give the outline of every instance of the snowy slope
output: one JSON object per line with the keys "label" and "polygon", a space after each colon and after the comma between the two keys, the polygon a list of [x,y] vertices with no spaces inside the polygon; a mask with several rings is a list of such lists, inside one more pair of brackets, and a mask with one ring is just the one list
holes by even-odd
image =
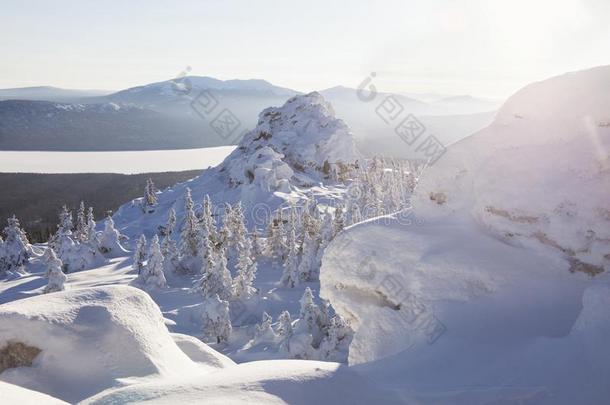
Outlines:
{"label": "snowy slope", "polygon": [[406,402],[464,404],[482,403],[595,404],[607,402],[610,352],[604,342],[610,338],[607,305],[610,289],[607,271],[592,278],[592,270],[608,269],[610,225],[606,213],[610,199],[608,163],[609,130],[606,124],[610,111],[610,67],[603,67],[558,77],[528,86],[506,102],[492,126],[450,147],[446,155],[422,176],[413,200],[413,211],[406,222],[404,216],[354,225],[334,239],[324,254],[321,275],[321,296],[330,300],[337,311],[351,320],[356,330],[348,358],[354,369],[378,382],[379,386],[402,395]]}
{"label": "snowy slope", "polygon": [[138,236],[143,232],[148,235],[156,234],[158,226],[165,223],[170,207],[175,208],[179,222],[184,216],[184,195],[187,187],[191,189],[194,201],[200,204],[207,193],[215,205],[242,202],[249,228],[266,226],[271,211],[288,200],[294,200],[303,195],[303,189],[322,184],[333,186],[329,170],[352,164],[359,158],[352,135],[345,123],[335,117],[332,107],[317,92],[305,95],[292,97],[282,107],[265,109],[260,113],[257,127],[246,134],[235,150],[219,165],[204,171],[200,176],[188,182],[177,185],[158,195],[159,204],[154,213],[144,215],[137,200],[122,206],[113,217],[118,228],[129,236]]}

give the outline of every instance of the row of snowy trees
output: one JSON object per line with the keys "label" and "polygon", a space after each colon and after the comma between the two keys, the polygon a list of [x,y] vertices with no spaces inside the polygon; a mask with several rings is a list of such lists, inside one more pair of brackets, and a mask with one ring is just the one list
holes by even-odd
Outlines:
{"label": "row of snowy trees", "polygon": [[345,320],[338,314],[332,315],[330,305],[327,301],[322,301],[320,305],[315,304],[312,290],[307,287],[300,301],[300,311],[298,320],[293,321],[288,311],[283,311],[279,316],[275,328],[272,327],[273,323],[272,317],[266,313],[263,314],[262,322],[256,326],[255,336],[251,344],[272,343],[279,345],[279,350],[283,355],[287,355],[292,358],[305,359],[312,359],[343,362],[347,360],[348,347],[353,337],[353,331]]}
{"label": "row of snowy trees", "polygon": [[49,248],[53,250],[62,262],[64,272],[68,273],[85,269],[101,263],[104,259],[104,255],[111,256],[127,252],[121,245],[121,235],[115,227],[112,218],[108,215],[105,220],[103,232],[96,232],[96,225],[92,206],[87,209],[82,201],[74,221],[72,213],[65,205],[59,215],[59,222],[56,233],[52,235],[48,242]]}
{"label": "row of snowy trees", "polygon": [[353,224],[367,219],[400,211],[410,207],[410,197],[425,166],[423,163],[402,160],[375,158],[362,163],[353,173],[354,178],[348,187],[346,195],[346,215],[348,223]]}

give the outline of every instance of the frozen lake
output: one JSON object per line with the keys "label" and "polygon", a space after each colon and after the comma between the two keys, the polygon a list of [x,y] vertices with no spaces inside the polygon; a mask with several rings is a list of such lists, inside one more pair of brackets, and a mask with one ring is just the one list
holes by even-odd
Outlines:
{"label": "frozen lake", "polygon": [[130,174],[160,172],[171,172],[202,169],[219,164],[236,146],[223,146],[221,147],[175,150],[131,151],[103,152],[64,152],[42,151],[0,151],[0,173],[109,173]]}

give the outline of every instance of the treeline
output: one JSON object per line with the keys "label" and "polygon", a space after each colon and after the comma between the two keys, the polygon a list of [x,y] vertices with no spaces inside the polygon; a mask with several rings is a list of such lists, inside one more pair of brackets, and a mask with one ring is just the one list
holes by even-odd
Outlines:
{"label": "treeline", "polygon": [[0,173],[0,218],[8,218],[16,215],[32,243],[46,242],[57,229],[57,216],[64,205],[76,209],[82,200],[92,204],[97,220],[103,218],[109,210],[115,210],[124,203],[142,195],[142,186],[150,178],[161,189],[197,176],[201,171],[193,171],[127,175],[115,174],[22,174]]}

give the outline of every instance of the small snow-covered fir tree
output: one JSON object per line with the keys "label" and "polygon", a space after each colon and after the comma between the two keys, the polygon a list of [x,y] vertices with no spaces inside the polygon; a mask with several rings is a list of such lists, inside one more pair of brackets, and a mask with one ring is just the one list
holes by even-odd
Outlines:
{"label": "small snow-covered fir tree", "polygon": [[343,207],[340,203],[336,208],[333,216],[332,229],[332,238],[334,238],[338,233],[342,231],[345,225],[344,220],[344,212]]}
{"label": "small snow-covered fir tree", "polygon": [[1,243],[0,256],[0,276],[13,272],[20,273],[24,271],[24,266],[26,265],[31,254],[31,247],[24,231],[21,229],[19,221],[15,216],[7,219],[7,225],[4,229],[5,240]]}
{"label": "small snow-covered fir tree", "polygon": [[49,246],[56,251],[61,258],[61,245],[65,243],[64,237],[69,236],[72,240],[72,231],[73,227],[72,214],[64,204],[59,215],[59,221],[58,228],[55,234],[51,236],[48,242]]}
{"label": "small snow-covered fir tree", "polygon": [[85,210],[85,205],[83,201],[81,201],[77,213],[77,217],[76,226],[74,234],[75,240],[80,243],[86,242],[88,238],[88,225],[87,216]]}
{"label": "small snow-covered fir tree", "polygon": [[260,237],[260,234],[257,228],[255,227],[252,233],[251,241],[252,245],[252,252],[255,258],[259,257],[264,254],[265,248],[264,244],[264,240]]}
{"label": "small snow-covered fir tree", "polygon": [[100,240],[100,251],[105,254],[116,254],[123,253],[126,251],[121,244],[120,241],[121,234],[115,227],[112,217],[108,215],[105,220],[104,225],[104,229],[101,235]]}
{"label": "small snow-covered fir tree", "polygon": [[257,263],[249,258],[245,251],[241,251],[237,266],[237,274],[233,282],[234,293],[235,297],[242,299],[249,299],[256,293],[256,289],[253,287],[253,283],[256,277],[257,267]]}
{"label": "small snow-covered fir tree", "polygon": [[204,337],[217,343],[225,343],[229,340],[232,330],[230,319],[229,302],[225,300],[221,300],[217,294],[214,295],[205,299],[203,305],[202,320]]}
{"label": "small snow-covered fir tree", "polygon": [[271,316],[267,312],[263,312],[262,320],[260,324],[256,325],[255,334],[254,339],[255,343],[275,341],[276,335],[271,326],[273,321]]}
{"label": "small snow-covered fir tree", "polygon": [[271,220],[268,227],[267,246],[267,256],[271,258],[276,262],[283,263],[285,250],[285,233],[282,215],[282,211],[280,208],[276,217]]}
{"label": "small snow-covered fir tree", "polygon": [[202,257],[200,249],[202,241],[198,218],[195,214],[191,191],[188,187],[185,194],[185,221],[183,225],[180,239],[179,248],[180,262],[181,260],[180,271],[187,273],[196,273],[202,268]]}
{"label": "small snow-covered fir tree", "polygon": [[100,247],[100,240],[98,234],[96,230],[96,223],[94,218],[93,207],[89,207],[87,215],[87,242],[95,252],[98,252]]}
{"label": "small snow-covered fir tree", "polygon": [[48,278],[48,283],[45,287],[43,291],[45,293],[49,293],[54,292],[61,291],[65,289],[64,284],[67,279],[66,275],[62,272],[63,265],[62,261],[59,259],[53,249],[49,248],[46,254],[46,258],[45,262],[46,266],[45,277]]}
{"label": "small snow-covered fir tree", "polygon": [[205,271],[202,277],[198,281],[195,288],[201,291],[205,299],[206,298],[210,298],[217,294],[222,300],[228,300],[232,298],[232,282],[231,275],[227,267],[227,262],[224,247],[221,247],[214,258],[210,256],[210,261],[209,265],[213,266]]}
{"label": "small snow-covered fir tree", "polygon": [[288,239],[286,243],[286,259],[284,263],[284,270],[280,281],[283,286],[293,288],[299,284],[298,257],[297,250],[296,231],[294,228],[294,222],[291,220],[291,228],[288,233]]}
{"label": "small snow-covered fir tree", "polygon": [[145,213],[149,213],[154,212],[154,208],[158,203],[156,193],[157,191],[153,182],[150,178],[147,181],[145,188],[145,192],[142,203],[142,208]]}
{"label": "small snow-covered fir tree", "polygon": [[157,235],[154,235],[150,245],[148,256],[149,257],[145,272],[143,272],[145,280],[143,280],[143,284],[148,288],[160,289],[166,287],[166,280],[163,269],[164,267],[164,260],[159,243],[159,239]]}
{"label": "small snow-covered fir tree", "polygon": [[292,321],[289,311],[284,310],[280,315],[278,319],[278,324],[276,330],[276,334],[281,337],[284,338],[292,336],[293,332],[293,328]]}
{"label": "small snow-covered fir tree", "polygon": [[318,306],[314,303],[314,299],[312,290],[308,287],[307,287],[304,292],[303,296],[300,300],[300,316],[299,320],[301,329],[314,335],[318,334],[317,319],[319,314],[319,310]]}
{"label": "small snow-covered fir tree", "polygon": [[161,252],[165,258],[164,263],[164,267],[165,271],[173,272],[177,270],[179,266],[179,254],[177,245],[172,236],[174,233],[176,221],[176,215],[174,209],[170,207],[167,224],[164,227],[164,237],[161,246]]}
{"label": "small snow-covered fir tree", "polygon": [[213,245],[218,242],[217,225],[213,215],[213,209],[211,201],[209,195],[206,194],[204,198],[202,209],[202,221],[204,228],[208,233],[212,244]]}
{"label": "small snow-covered fir tree", "polygon": [[301,260],[298,267],[299,281],[303,282],[306,281],[313,281],[316,279],[317,269],[315,268],[316,264],[317,252],[320,242],[318,234],[311,235],[309,232],[305,231],[303,235],[302,251]]}
{"label": "small snow-covered fir tree", "polygon": [[338,314],[337,314],[330,319],[330,321],[326,333],[319,346],[318,357],[320,360],[329,361],[343,362],[347,361],[349,344],[350,344],[353,338],[353,331],[347,321]]}
{"label": "small snow-covered fir tree", "polygon": [[142,274],[147,258],[147,243],[146,238],[144,234],[142,234],[136,243],[136,247],[134,252],[132,269],[139,275]]}

